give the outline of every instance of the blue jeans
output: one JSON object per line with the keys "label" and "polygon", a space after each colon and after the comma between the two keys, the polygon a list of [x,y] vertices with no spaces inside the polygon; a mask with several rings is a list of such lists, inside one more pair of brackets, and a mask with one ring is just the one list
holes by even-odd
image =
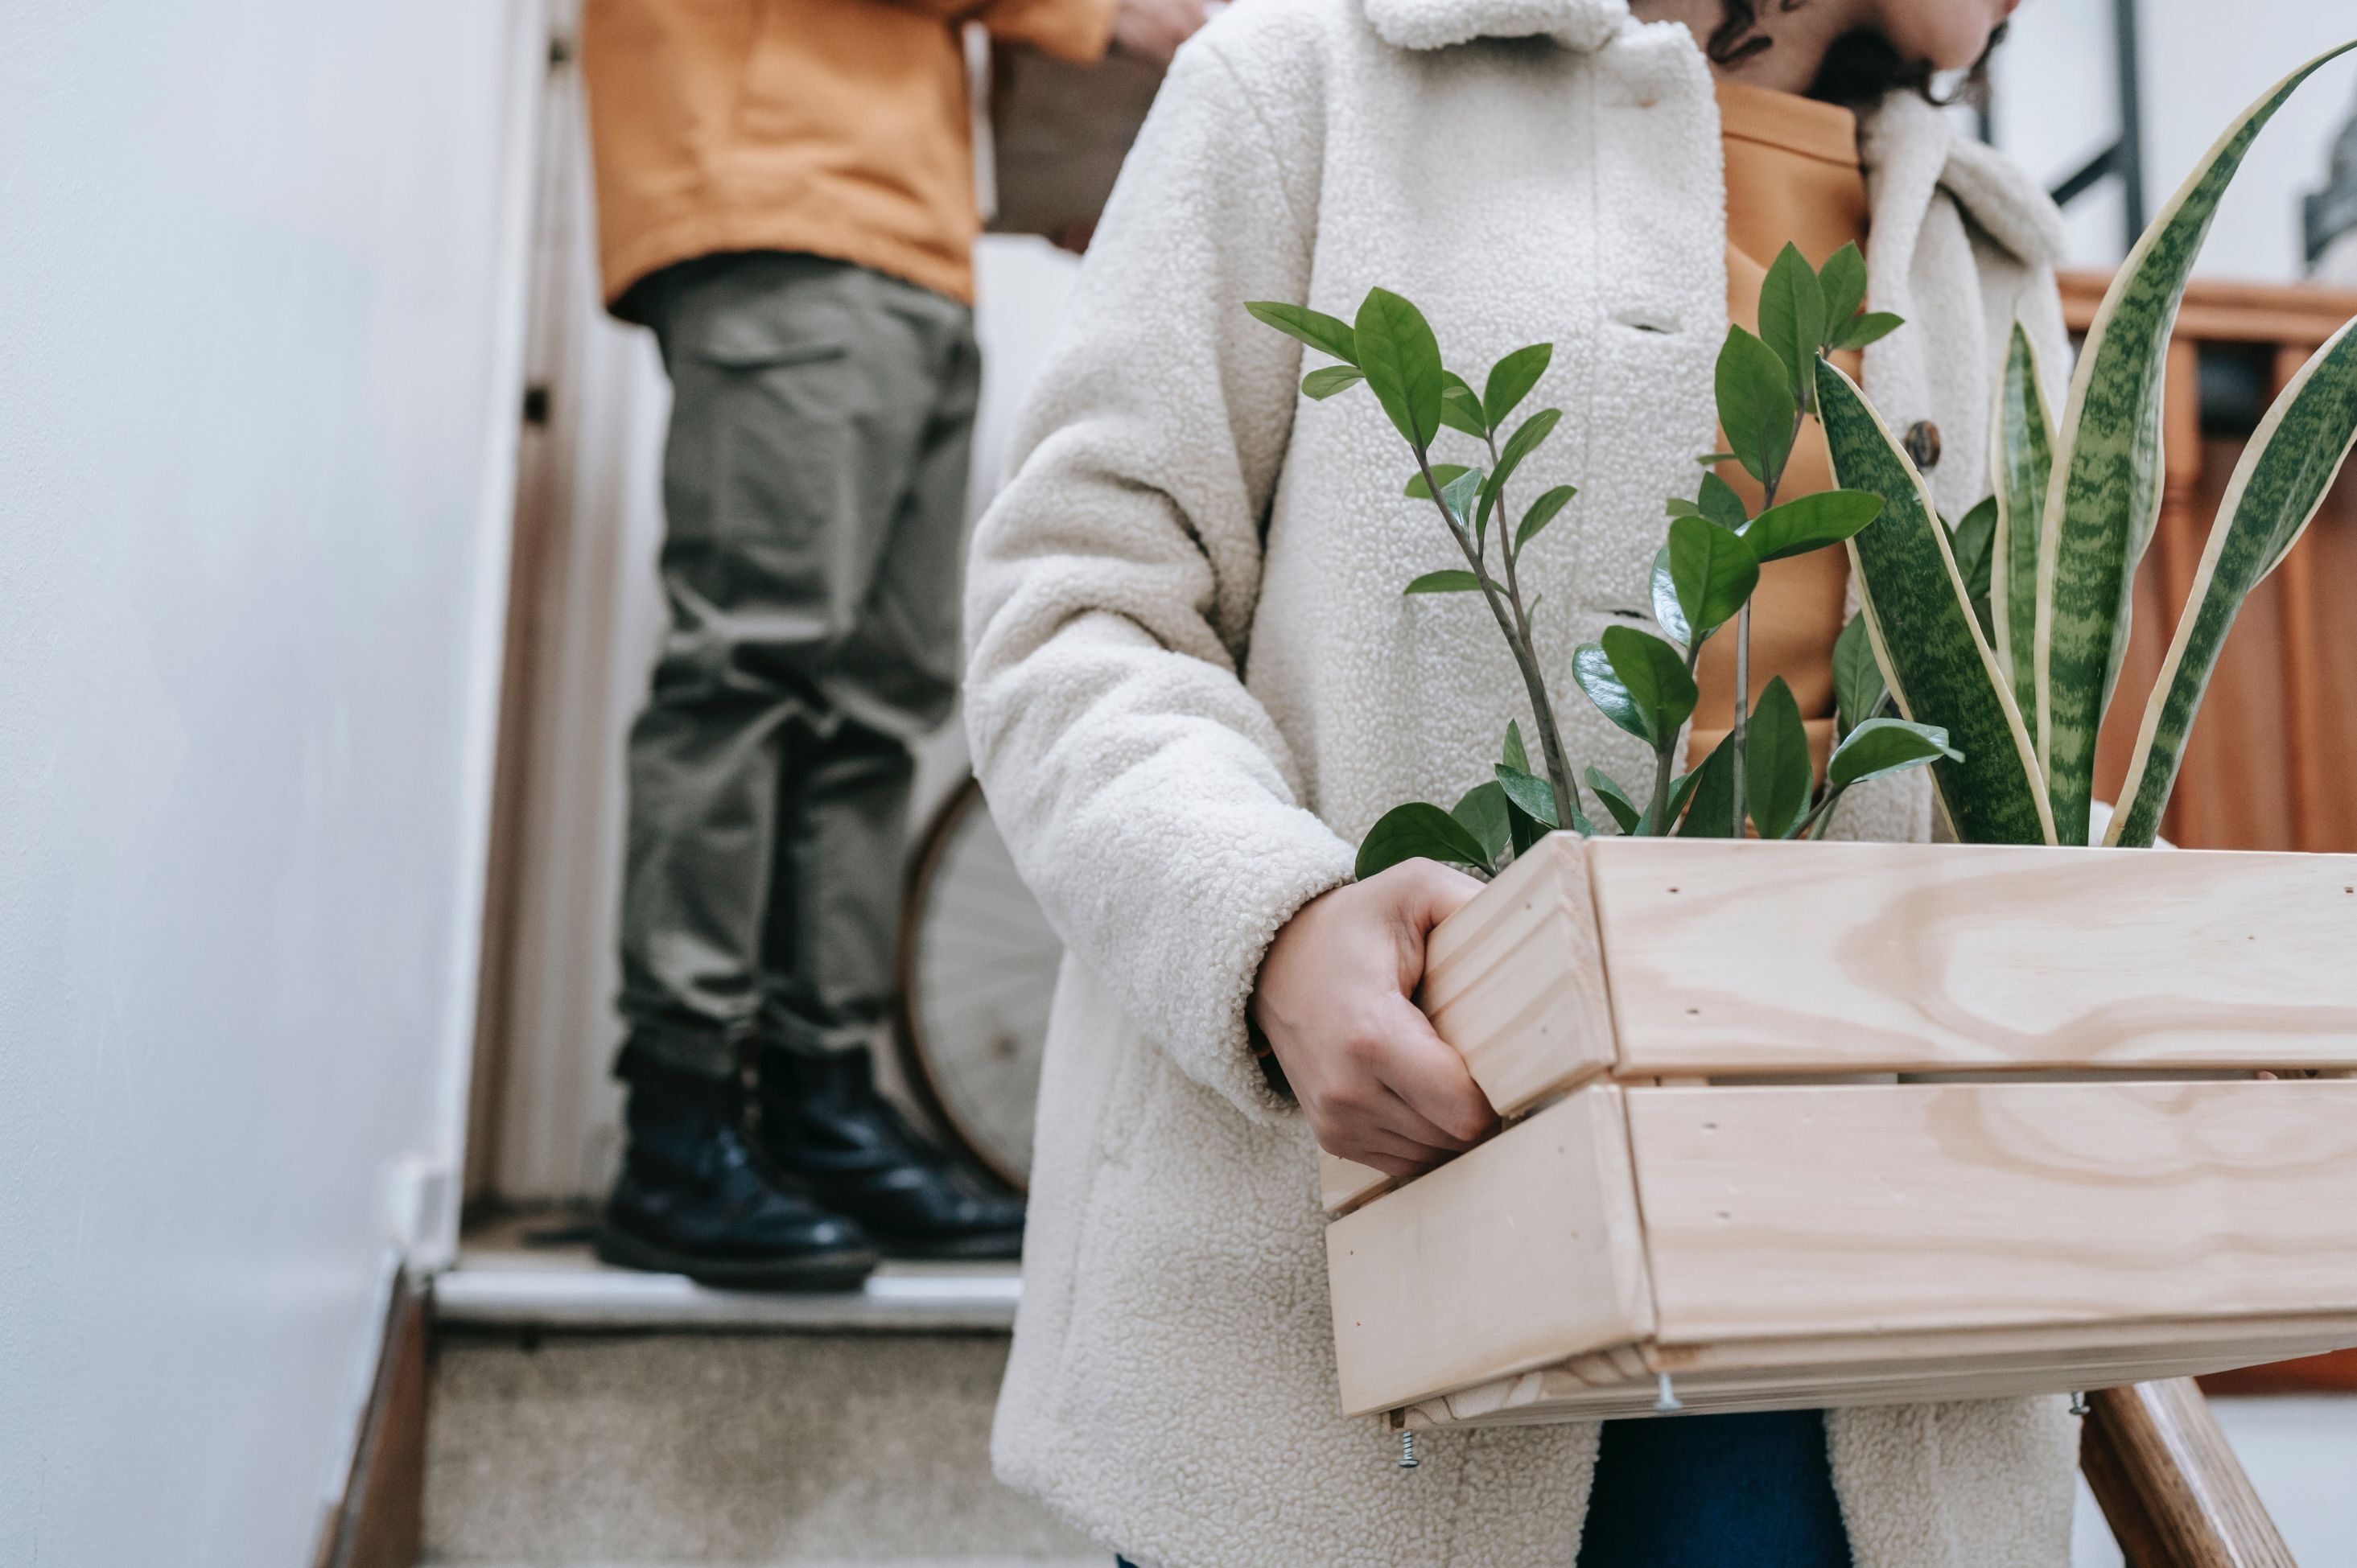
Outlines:
{"label": "blue jeans", "polygon": [[1832,1484],[1822,1412],[1803,1411],[1610,1422],[1605,1424],[1577,1566],[1585,1568],[1850,1568],[1848,1542]]}

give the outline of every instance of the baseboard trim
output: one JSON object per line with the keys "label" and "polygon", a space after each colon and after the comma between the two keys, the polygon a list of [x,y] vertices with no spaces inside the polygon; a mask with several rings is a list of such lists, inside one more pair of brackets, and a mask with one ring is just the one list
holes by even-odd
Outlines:
{"label": "baseboard trim", "polygon": [[328,1511],[314,1558],[314,1568],[414,1568],[422,1553],[428,1376],[427,1316],[425,1294],[403,1273],[394,1280],[387,1306],[377,1368],[342,1496]]}

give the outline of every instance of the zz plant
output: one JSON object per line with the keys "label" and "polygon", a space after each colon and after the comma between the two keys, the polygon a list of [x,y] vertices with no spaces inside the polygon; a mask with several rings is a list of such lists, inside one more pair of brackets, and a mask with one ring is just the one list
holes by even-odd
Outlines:
{"label": "zz plant", "polygon": [[[1661,635],[1622,625],[1575,650],[1573,678],[1607,718],[1652,748],[1653,776],[1641,794],[1593,767],[1576,779],[1530,630],[1538,601],[1523,591],[1522,553],[1577,496],[1568,484],[1544,491],[1512,525],[1507,485],[1562,417],[1555,408],[1512,419],[1548,369],[1550,344],[1515,349],[1489,369],[1481,391],[1446,367],[1429,322],[1400,295],[1372,289],[1351,323],[1291,304],[1253,302],[1252,315],[1340,362],[1308,373],[1301,390],[1320,401],[1365,384],[1414,455],[1405,496],[1430,502],[1466,564],[1417,576],[1406,594],[1479,594],[1523,674],[1544,772],[1534,772],[1518,724],[1510,725],[1491,775],[1448,810],[1417,801],[1387,811],[1361,844],[1359,875],[1422,855],[1489,875],[1559,825],[1595,835],[1580,782],[1627,835],[1821,837],[1845,791],[1867,779],[1928,765],[1945,816],[1964,843],[2086,843],[2094,743],[2127,643],[2130,590],[2160,505],[2161,372],[2179,303],[2222,196],[2257,132],[2303,81],[2357,42],[2314,59],[2276,85],[2231,125],[2129,254],[2089,332],[2059,425],[2045,403],[2035,350],[2016,324],[1991,423],[1992,496],[1952,527],[1939,516],[1919,470],[1830,352],[1863,347],[1902,325],[1889,314],[1862,312],[1867,270],[1853,245],[1816,270],[1787,245],[1764,279],[1756,334],[1731,327],[1715,368],[1717,412],[1730,451],[1707,455],[1695,497],[1674,498],[1651,588]],[[2357,436],[2357,321],[2328,341],[2281,392],[2236,467],[2147,710],[2107,844],[2151,844],[2201,697],[2240,606],[2311,520]],[[1864,607],[1834,650],[1837,741],[1819,786],[1797,703],[1780,677],[1749,705],[1749,604],[1764,563],[1845,543]],[[1728,736],[1697,766],[1674,775],[1677,743],[1699,700],[1695,673],[1704,644],[1734,626],[1737,692]],[[1841,489],[1778,502],[1783,471],[1805,420],[1820,421]],[[1731,459],[1762,486],[1756,518],[1714,468]],[[1444,430],[1470,439],[1469,463],[1437,456]]]}

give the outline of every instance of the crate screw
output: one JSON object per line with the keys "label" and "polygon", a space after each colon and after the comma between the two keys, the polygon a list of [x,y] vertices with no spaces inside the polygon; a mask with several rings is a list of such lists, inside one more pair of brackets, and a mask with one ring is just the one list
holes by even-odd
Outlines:
{"label": "crate screw", "polygon": [[1656,1412],[1666,1413],[1677,1412],[1684,1408],[1682,1402],[1675,1394],[1671,1376],[1665,1371],[1657,1373],[1658,1396],[1652,1408]]}
{"label": "crate screw", "polygon": [[2074,1391],[2072,1394],[2072,1402],[2068,1410],[2072,1415],[2083,1418],[2091,1413],[2091,1408],[2083,1391]]}
{"label": "crate screw", "polygon": [[1396,1466],[1403,1470],[1415,1469],[1419,1466],[1415,1448],[1415,1434],[1413,1431],[1404,1430],[1400,1434],[1400,1452]]}

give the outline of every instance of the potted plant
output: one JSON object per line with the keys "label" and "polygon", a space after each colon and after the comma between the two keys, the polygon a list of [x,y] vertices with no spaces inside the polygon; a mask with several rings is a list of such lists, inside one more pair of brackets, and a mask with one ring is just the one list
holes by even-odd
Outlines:
{"label": "potted plant", "polygon": [[[1431,937],[1422,1002],[1505,1121],[1491,1141],[1394,1192],[1373,1173],[1327,1162],[1329,1266],[1344,1407],[1421,1424],[1952,1398],[2100,1387],[2357,1344],[2357,857],[2201,853],[2116,856],[2090,843],[2094,740],[2126,647],[2128,588],[2159,507],[2161,371],[2178,302],[2220,199],[2258,129],[2329,54],[2287,77],[2231,126],[2128,256],[2088,337],[2060,421],[2047,410],[2029,340],[2016,328],[1993,420],[1991,499],[1952,526],[1857,386],[1824,357],[1902,326],[1861,311],[1866,270],[1853,247],[1816,270],[1789,246],[1767,274],[1756,334],[1730,329],[1715,381],[1728,450],[1766,492],[1756,517],[1713,472],[1674,499],[1652,584],[1656,632],[1618,626],[1575,654],[1573,679],[1610,721],[1652,748],[1649,779],[1574,771],[1533,642],[1519,561],[1577,496],[1564,485],[1512,509],[1512,480],[1559,417],[1552,408],[1514,418],[1546,371],[1547,345],[1515,350],[1474,384],[1447,369],[1431,327],[1406,299],[1372,290],[1351,322],[1272,302],[1253,314],[1338,360],[1304,379],[1312,398],[1367,389],[1414,455],[1406,495],[1430,505],[1466,564],[1415,579],[1406,592],[1478,596],[1515,657],[1539,753],[1511,725],[1497,762],[1453,807],[1409,802],[1383,816],[1361,844],[1361,875],[1422,854],[1494,880]],[[2357,438],[2357,323],[2351,323],[2282,392],[2235,469],[2145,715],[2107,846],[2152,845],[2201,692],[2242,602],[2298,538]],[[1837,736],[1822,784],[1781,682],[1748,704],[1749,602],[1763,561],[1841,544],[1865,607],[1836,647]],[[1814,843],[1858,782],[1927,767],[1954,844]],[[1736,639],[1738,693],[1727,739],[1681,773],[1674,763],[1706,640]],[[1821,421],[1841,489],[1779,502],[1783,464],[1805,419]],[[1441,460],[1443,431],[1469,438],[1469,464]]]}

